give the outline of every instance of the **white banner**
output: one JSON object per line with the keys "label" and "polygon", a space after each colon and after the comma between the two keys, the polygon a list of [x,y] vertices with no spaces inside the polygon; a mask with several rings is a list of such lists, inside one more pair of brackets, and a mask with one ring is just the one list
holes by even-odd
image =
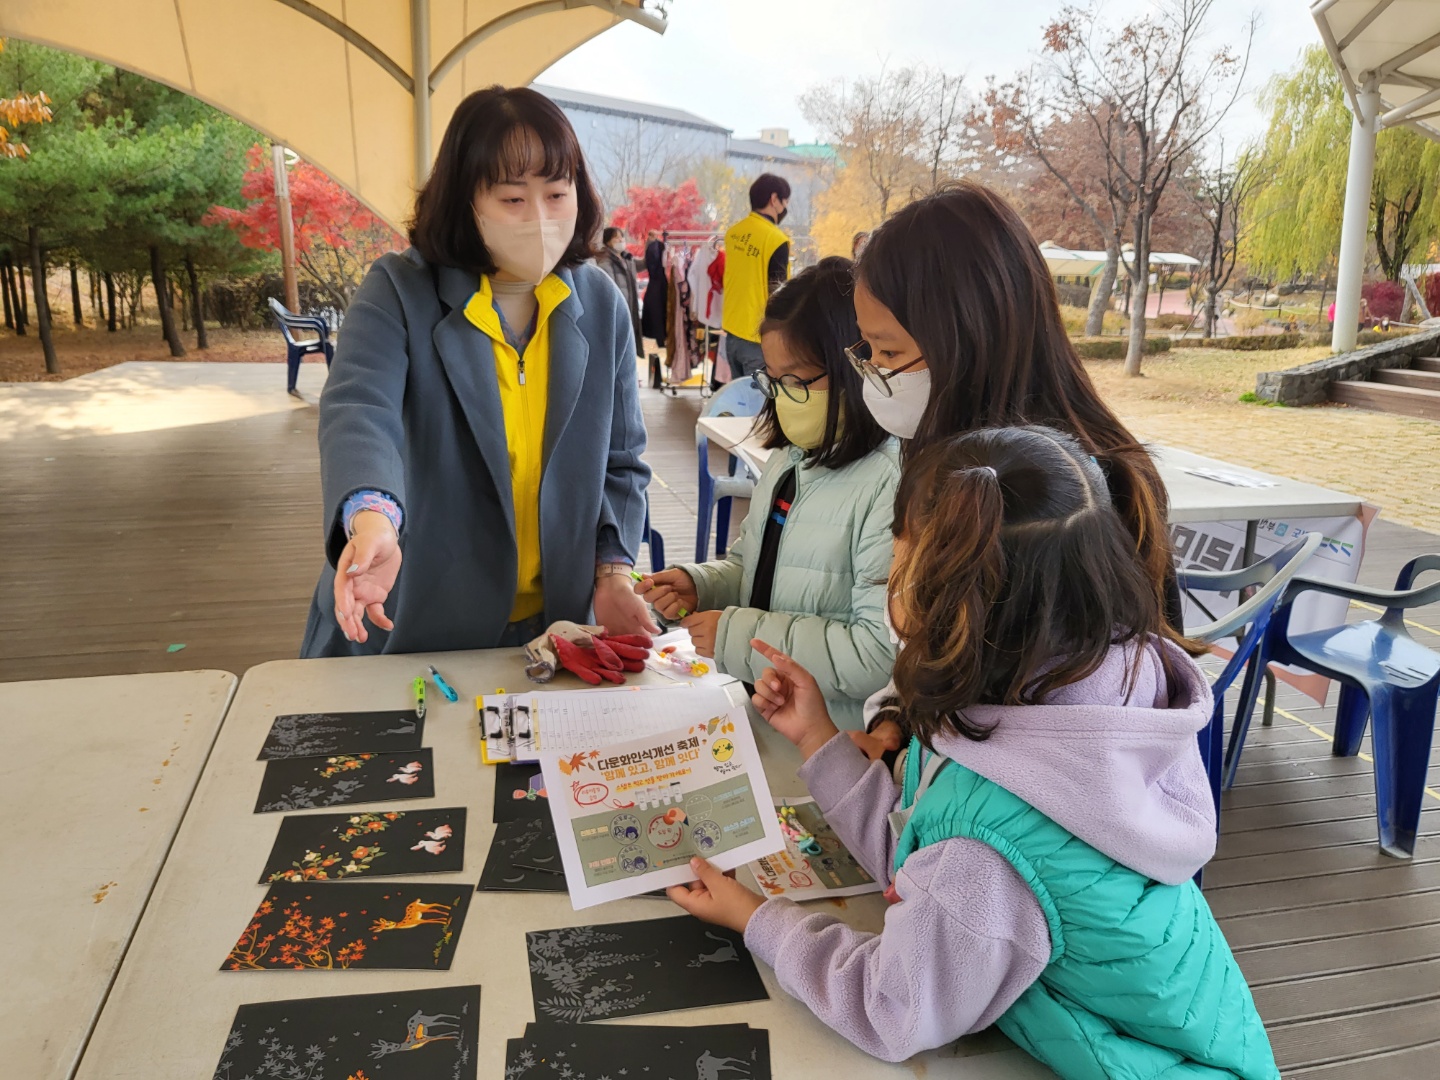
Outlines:
{"label": "white banner", "polygon": [[[1308,576],[1350,583],[1357,581],[1369,524],[1378,512],[1376,507],[1364,506],[1359,514],[1349,517],[1259,521],[1253,561],[1263,559],[1287,544],[1314,531],[1320,531],[1325,539],[1300,572]],[[1213,571],[1237,569],[1244,563],[1245,521],[1172,524],[1171,536],[1178,565],[1186,569]],[[1309,592],[1296,601],[1290,624],[1291,633],[1301,633],[1338,626],[1346,622],[1347,600]],[[1190,596],[1183,596],[1185,626],[1196,626],[1222,617],[1238,606],[1238,593],[1201,592],[1197,597],[1207,610],[1201,610]],[[1323,705],[1329,680],[1302,670],[1274,665],[1276,674]],[[1229,650],[1216,649],[1223,655],[1230,655]]]}

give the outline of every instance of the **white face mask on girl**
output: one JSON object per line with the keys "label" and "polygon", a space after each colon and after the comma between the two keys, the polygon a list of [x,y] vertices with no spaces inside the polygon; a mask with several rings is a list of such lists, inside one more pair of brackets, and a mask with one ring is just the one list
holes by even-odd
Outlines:
{"label": "white face mask on girl", "polygon": [[476,218],[482,241],[498,269],[526,283],[538,285],[556,266],[573,240],[576,217],[518,222],[491,219],[477,213]]}
{"label": "white face mask on girl", "polygon": [[873,417],[880,426],[897,437],[908,440],[913,437],[929,403],[931,388],[930,372],[927,368],[919,371],[900,372],[887,380],[892,396],[886,397],[866,379],[863,385],[863,400]]}
{"label": "white face mask on girl", "polygon": [[890,643],[898,649],[902,647],[903,644],[895,628],[890,613],[890,601],[887,594],[883,615],[883,621],[889,637]]}

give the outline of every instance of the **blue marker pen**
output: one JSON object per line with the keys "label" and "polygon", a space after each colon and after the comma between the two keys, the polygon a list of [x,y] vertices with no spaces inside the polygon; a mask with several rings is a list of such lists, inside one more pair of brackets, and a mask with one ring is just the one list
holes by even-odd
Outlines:
{"label": "blue marker pen", "polygon": [[428,672],[438,688],[448,701],[453,703],[458,701],[458,694],[453,688],[449,686],[434,666],[430,665],[428,668]]}

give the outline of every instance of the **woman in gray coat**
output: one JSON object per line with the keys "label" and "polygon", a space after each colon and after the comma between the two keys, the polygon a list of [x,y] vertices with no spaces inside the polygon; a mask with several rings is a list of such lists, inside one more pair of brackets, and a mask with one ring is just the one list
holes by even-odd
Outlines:
{"label": "woman in gray coat", "polygon": [[643,356],[643,343],[639,302],[640,296],[635,257],[624,248],[625,236],[623,229],[613,226],[604,228],[601,253],[595,258],[596,265],[612,279],[624,298],[631,316],[637,356]]}
{"label": "woman in gray coat", "polygon": [[320,445],[327,556],[309,613],[302,655],[320,656],[521,646],[554,620],[598,621],[617,634],[654,629],[628,578],[641,541],[650,471],[640,458],[647,442],[639,406],[631,313],[601,270],[590,264],[602,213],[573,129],[555,104],[533,90],[495,87],[472,94],[455,110],[430,177],[417,199],[409,250],[377,260],[350,306],[320,408]]}

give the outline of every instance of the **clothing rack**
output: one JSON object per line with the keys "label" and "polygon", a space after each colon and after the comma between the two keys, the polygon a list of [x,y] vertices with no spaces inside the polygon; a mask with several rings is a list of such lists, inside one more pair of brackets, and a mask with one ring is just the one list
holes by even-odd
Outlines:
{"label": "clothing rack", "polygon": [[[660,367],[661,376],[660,390],[677,397],[680,390],[698,390],[701,398],[706,399],[712,396],[716,357],[722,332],[703,323],[696,329],[696,338],[700,348],[699,385],[672,382],[670,376],[671,366],[667,364]],[[723,243],[723,234],[707,230],[663,230],[660,236],[668,252],[673,248],[698,248],[706,243]],[[658,355],[652,359],[658,363]],[[696,369],[692,369],[691,379]]]}

